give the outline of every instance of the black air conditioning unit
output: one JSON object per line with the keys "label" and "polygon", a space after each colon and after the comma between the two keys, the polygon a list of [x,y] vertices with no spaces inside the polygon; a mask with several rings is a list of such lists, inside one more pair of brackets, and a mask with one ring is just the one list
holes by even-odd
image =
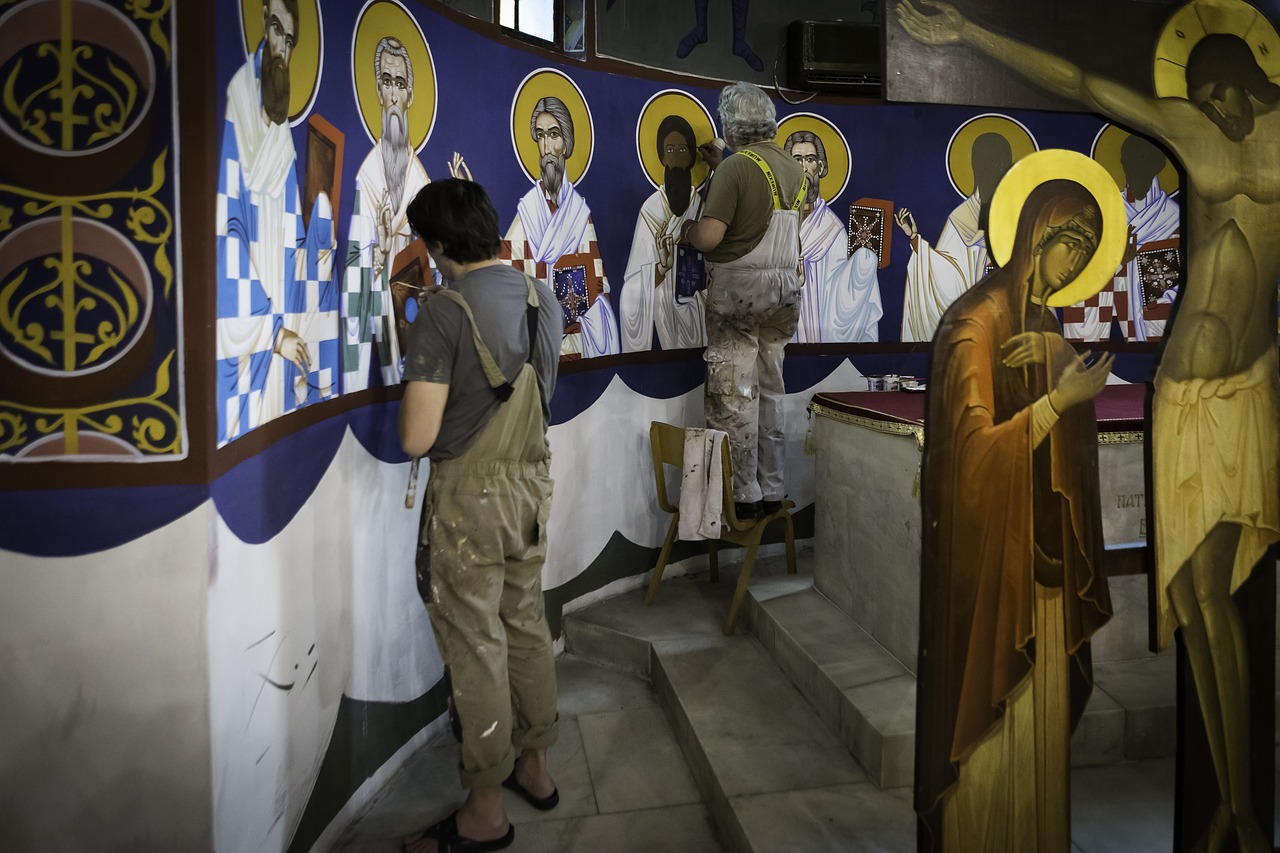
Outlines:
{"label": "black air conditioning unit", "polygon": [[836,21],[793,21],[789,26],[787,51],[789,60],[788,87],[792,89],[873,98],[881,98],[883,78],[882,31],[880,24]]}

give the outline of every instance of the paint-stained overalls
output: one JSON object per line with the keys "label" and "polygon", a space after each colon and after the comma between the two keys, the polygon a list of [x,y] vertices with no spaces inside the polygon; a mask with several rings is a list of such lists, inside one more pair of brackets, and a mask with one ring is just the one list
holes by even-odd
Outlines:
{"label": "paint-stained overalls", "polygon": [[[430,554],[428,613],[443,660],[449,668],[456,711],[461,724],[461,780],[464,788],[499,785],[511,772],[519,751],[549,747],[555,740],[557,716],[554,658],[542,595],[541,573],[545,558],[552,485],[545,420],[534,366],[525,362],[509,396],[470,447],[459,457],[432,463],[420,539]],[[489,384],[497,391],[507,383],[481,337],[469,306],[457,291],[442,291],[464,309]],[[536,309],[538,298],[530,279],[528,304]],[[536,311],[530,319],[530,348],[535,342]]]}
{"label": "paint-stained overalls", "polygon": [[800,209],[806,195],[807,178],[790,208],[784,208],[775,176],[763,158],[746,148],[737,153],[755,161],[770,184],[774,209],[761,242],[743,257],[724,263],[708,263],[708,284],[706,309],[707,345],[706,426],[728,433],[733,469],[733,492],[735,502],[752,503],[764,499],[781,500],[784,495],[783,375],[784,348],[795,332],[798,319],[802,274],[799,235]]}

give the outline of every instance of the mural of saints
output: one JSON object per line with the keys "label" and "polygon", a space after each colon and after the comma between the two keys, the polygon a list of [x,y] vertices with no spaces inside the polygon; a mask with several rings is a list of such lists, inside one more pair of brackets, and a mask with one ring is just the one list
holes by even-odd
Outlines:
{"label": "mural of saints", "polygon": [[808,211],[800,230],[801,251],[804,261],[805,285],[801,292],[800,314],[793,341],[803,343],[832,342],[874,342],[879,340],[879,321],[883,314],[877,268],[879,259],[871,249],[861,246],[848,254],[849,234],[843,222],[828,205],[846,189],[850,173],[849,145],[837,128],[819,116],[803,113],[789,116],[780,122],[776,141],[804,167],[809,180],[807,201]]}
{"label": "mural of saints", "polygon": [[1144,138],[1127,133],[1114,125],[1107,125],[1095,139],[1092,156],[1106,167],[1118,184],[1129,215],[1132,245],[1115,277],[1103,290],[1082,304],[1063,308],[1064,335],[1072,341],[1109,341],[1113,326],[1118,326],[1120,335],[1127,341],[1153,341],[1161,338],[1177,292],[1180,272],[1180,206],[1171,194],[1177,189],[1177,172],[1164,153]]}
{"label": "mural of saints", "polygon": [[895,216],[895,222],[911,240],[912,252],[906,279],[901,341],[930,341],[942,314],[953,301],[970,288],[986,273],[990,265],[986,237],[986,221],[990,200],[999,181],[1012,164],[1038,148],[1030,132],[1020,123],[1004,115],[989,114],[975,117],[959,127],[953,135],[947,150],[947,165],[952,184],[965,201],[950,214],[936,244],[931,245],[920,235],[912,212],[904,206]]}
{"label": "mural of saints", "polygon": [[[332,282],[333,212],[327,194],[318,195],[305,227],[290,122],[305,112],[314,93],[321,50],[314,2],[306,8],[312,27],[303,26],[298,0],[264,0],[261,4],[245,2],[246,43],[253,42],[248,59],[229,84],[220,161],[216,221],[217,254],[216,373],[217,446],[290,411],[334,395],[339,369],[337,291]],[[310,90],[296,91],[293,81],[310,77]]]}
{"label": "mural of saints", "polygon": [[343,353],[344,393],[368,388],[374,349],[384,385],[399,383],[400,365],[397,336],[391,331],[391,297],[389,279],[396,256],[413,240],[406,213],[408,204],[429,179],[417,155],[434,125],[436,98],[433,59],[415,20],[396,2],[380,0],[365,7],[355,30],[352,58],[353,87],[373,146],[359,167],[349,231],[343,294]]}
{"label": "mural of saints", "polygon": [[555,291],[563,309],[565,326],[562,355],[588,357],[620,352],[619,337],[590,208],[575,186],[589,167],[593,137],[591,115],[582,94],[568,77],[552,69],[541,69],[530,74],[517,89],[512,109],[512,138],[517,156],[534,185],[518,203],[517,212],[501,246],[500,257],[528,274],[547,282]]}
{"label": "mural of saints", "polygon": [[619,314],[623,352],[651,350],[655,331],[661,349],[705,347],[705,288],[684,295],[677,291],[677,241],[684,222],[698,220],[702,209],[702,197],[696,190],[706,181],[709,169],[697,154],[698,140],[707,141],[715,136],[711,117],[705,106],[684,92],[669,90],[656,94],[643,108],[637,127],[637,150],[642,168],[657,190],[643,203],[637,221],[620,299]]}
{"label": "mural of saints", "polygon": [[1280,275],[1280,76],[1280,39],[1270,21],[1242,0],[1194,0],[1173,13],[1156,44],[1153,97],[1089,73],[1068,60],[976,26],[948,3],[920,1],[927,13],[904,1],[896,5],[898,19],[910,37],[929,45],[961,44],[983,52],[1053,93],[1070,98],[1163,143],[1186,169],[1187,275],[1176,318],[1165,338],[1152,401],[1152,479],[1155,516],[1157,641],[1166,646],[1176,625],[1181,628],[1205,724],[1220,800],[1199,844],[1216,851],[1232,836],[1245,853],[1271,850],[1270,834],[1259,825],[1252,798],[1248,659],[1242,654],[1245,632],[1233,594],[1280,536],[1280,377],[1277,373],[1275,284]]}
{"label": "mural of saints", "polygon": [[917,696],[915,801],[920,820],[920,851],[1070,851],[1069,734],[1082,714],[1092,687],[1089,639],[1111,616],[1108,588],[1100,573],[1103,549],[1094,398],[1106,385],[1111,355],[1088,367],[1063,338],[1053,308],[1078,301],[1109,281],[1125,249],[1127,216],[1106,170],[1080,153],[1052,149],[1031,155],[1012,168],[995,193],[990,214],[992,252],[1002,264],[948,307],[933,339],[923,466],[922,604]]}

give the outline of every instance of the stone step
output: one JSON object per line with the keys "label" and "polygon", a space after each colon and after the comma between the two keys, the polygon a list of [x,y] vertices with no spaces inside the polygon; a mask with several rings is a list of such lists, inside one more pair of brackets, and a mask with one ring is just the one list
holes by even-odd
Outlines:
{"label": "stone step", "polygon": [[[800,575],[767,577],[751,586],[744,620],[785,673],[881,789],[912,785],[914,747],[915,677],[910,668],[887,651],[856,622],[814,588],[802,562]],[[1175,683],[1172,654],[1125,660],[1103,660],[1094,663],[1095,689],[1071,744],[1073,766],[1095,766],[1129,760],[1170,756],[1174,751]]]}
{"label": "stone step", "polygon": [[885,792],[876,786],[754,637],[742,632],[727,638],[719,630],[735,580],[733,566],[723,566],[721,583],[709,584],[704,576],[666,581],[654,606],[644,607],[640,590],[598,604],[565,618],[566,649],[574,655],[648,676],[704,796],[726,849],[735,853],[787,850],[823,851],[904,850],[914,847],[915,825],[908,788]]}

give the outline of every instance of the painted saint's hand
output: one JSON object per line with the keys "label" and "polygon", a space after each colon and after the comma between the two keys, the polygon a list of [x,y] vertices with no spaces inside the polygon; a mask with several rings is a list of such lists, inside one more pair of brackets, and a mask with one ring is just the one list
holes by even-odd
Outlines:
{"label": "painted saint's hand", "polygon": [[286,328],[282,328],[275,348],[275,352],[294,364],[303,374],[309,373],[311,366],[311,357],[305,341],[296,333]]}
{"label": "painted saint's hand", "polygon": [[452,159],[447,163],[450,174],[452,178],[470,181],[474,180],[473,176],[460,153],[454,152]]}
{"label": "painted saint's hand", "polygon": [[1128,227],[1128,238],[1124,254],[1120,266],[1125,266],[1137,257],[1139,246],[1136,232],[1134,227],[1131,223]]}
{"label": "painted saint's hand", "polygon": [[912,214],[908,208],[900,208],[894,215],[894,221],[910,240],[914,241],[918,234],[918,228]]}
{"label": "painted saint's hand", "polygon": [[910,36],[920,42],[929,45],[946,45],[960,42],[965,19],[951,4],[935,0],[914,0],[927,9],[933,10],[934,14],[925,14],[914,7],[913,0],[900,0],[896,8],[899,23]]}
{"label": "painted saint's hand", "polygon": [[1108,352],[1091,365],[1087,362],[1092,353],[1086,353],[1067,363],[1059,375],[1054,388],[1050,393],[1050,403],[1057,412],[1061,413],[1072,406],[1091,400],[1103,390],[1113,362],[1113,355]]}
{"label": "painted saint's hand", "polygon": [[1047,346],[1046,333],[1036,332],[1023,332],[1008,339],[1002,346],[1002,362],[1006,367],[1017,368],[1034,363],[1045,363],[1047,359]]}
{"label": "painted saint's hand", "polygon": [[671,268],[674,262],[675,240],[673,234],[663,234],[657,241],[658,260],[655,287],[661,284],[667,273]]}

